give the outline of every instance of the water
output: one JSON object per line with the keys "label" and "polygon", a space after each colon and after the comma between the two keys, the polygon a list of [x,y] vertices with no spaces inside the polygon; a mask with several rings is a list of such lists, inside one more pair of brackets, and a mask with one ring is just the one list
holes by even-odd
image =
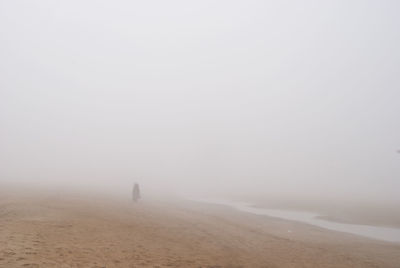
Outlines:
{"label": "water", "polygon": [[400,228],[394,228],[377,226],[340,223],[318,218],[319,215],[315,213],[287,210],[273,209],[259,208],[255,207],[248,203],[231,201],[216,199],[197,199],[193,201],[205,203],[223,205],[231,207],[240,211],[260,215],[264,215],[283,219],[301,222],[313,225],[327,229],[337,231],[348,233],[375,239],[393,242],[400,242]]}

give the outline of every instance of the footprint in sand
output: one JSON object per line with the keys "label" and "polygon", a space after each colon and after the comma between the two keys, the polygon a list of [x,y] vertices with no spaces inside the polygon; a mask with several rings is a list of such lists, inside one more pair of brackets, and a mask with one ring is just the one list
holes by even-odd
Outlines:
{"label": "footprint in sand", "polygon": [[27,264],[23,264],[22,266],[28,268],[36,268],[40,266],[38,264],[26,263]]}
{"label": "footprint in sand", "polygon": [[4,255],[9,256],[17,255],[15,254],[17,253],[10,251],[7,252],[6,251]]}

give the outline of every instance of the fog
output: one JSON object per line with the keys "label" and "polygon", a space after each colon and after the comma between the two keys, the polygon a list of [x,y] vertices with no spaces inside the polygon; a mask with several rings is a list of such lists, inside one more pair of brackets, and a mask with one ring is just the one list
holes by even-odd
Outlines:
{"label": "fog", "polygon": [[400,201],[400,105],[400,22],[398,1],[153,1],[0,1],[0,187],[11,186],[93,189],[105,193],[130,193],[134,181],[139,182],[144,196],[153,191],[186,194],[232,194],[333,197]]}

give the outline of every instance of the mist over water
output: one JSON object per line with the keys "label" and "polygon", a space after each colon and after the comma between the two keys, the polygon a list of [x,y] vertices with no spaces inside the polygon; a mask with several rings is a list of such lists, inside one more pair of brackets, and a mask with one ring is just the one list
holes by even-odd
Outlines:
{"label": "mist over water", "polygon": [[400,20],[396,13],[400,7],[398,1],[300,1],[61,1],[0,1],[0,187],[11,185],[54,189],[89,190],[107,194],[129,194],[135,181],[140,183],[143,193],[173,193],[189,195],[244,195],[346,200],[359,200],[400,202],[400,153],[400,89],[398,71],[400,67]]}

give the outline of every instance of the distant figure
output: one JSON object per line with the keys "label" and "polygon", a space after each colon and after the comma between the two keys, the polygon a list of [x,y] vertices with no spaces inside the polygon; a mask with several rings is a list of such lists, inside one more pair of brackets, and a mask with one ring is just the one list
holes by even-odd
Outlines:
{"label": "distant figure", "polygon": [[132,198],[134,202],[139,202],[137,201],[141,198],[140,193],[139,185],[136,183],[135,182],[132,193]]}

